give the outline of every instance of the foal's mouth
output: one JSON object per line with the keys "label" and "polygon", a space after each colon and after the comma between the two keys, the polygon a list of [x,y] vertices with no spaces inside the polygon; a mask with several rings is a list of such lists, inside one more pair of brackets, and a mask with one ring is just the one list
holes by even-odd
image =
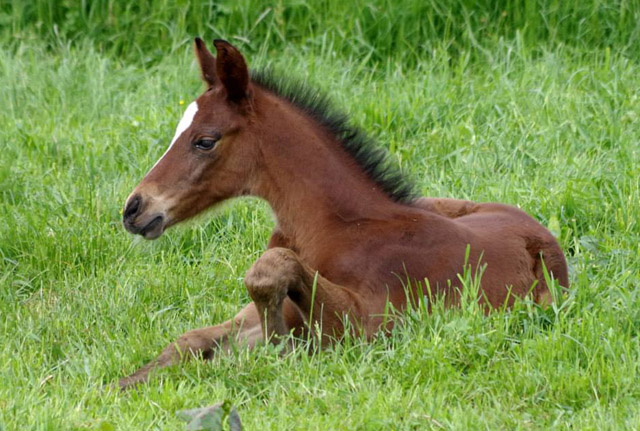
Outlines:
{"label": "foal's mouth", "polygon": [[146,239],[155,239],[161,236],[164,230],[164,220],[163,216],[159,215],[154,218],[145,226],[140,230],[139,234],[143,236]]}
{"label": "foal's mouth", "polygon": [[145,239],[150,240],[156,239],[162,235],[164,231],[165,227],[164,218],[162,215],[158,215],[155,217],[145,225],[141,227],[137,226],[129,221],[125,221],[124,224],[125,228],[130,232],[134,234],[138,234],[144,237]]}

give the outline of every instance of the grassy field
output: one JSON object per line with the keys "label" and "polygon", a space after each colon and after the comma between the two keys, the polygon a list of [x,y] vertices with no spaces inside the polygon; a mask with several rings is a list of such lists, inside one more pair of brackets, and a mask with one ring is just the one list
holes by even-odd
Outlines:
{"label": "grassy field", "polygon": [[[504,1],[471,6],[472,2],[352,2],[173,2],[156,0],[143,7],[119,0],[85,2],[35,0],[0,4],[0,423],[0,430],[127,430],[184,429],[175,412],[228,400],[237,406],[247,430],[636,429],[640,426],[640,64],[640,6],[637,1],[602,2]],[[202,89],[191,48],[191,37],[227,37],[245,51],[252,67],[269,66],[304,80],[326,93],[384,146],[424,194],[510,203],[526,210],[558,235],[570,263],[572,289],[545,311],[523,300],[512,311],[483,316],[473,304],[454,310],[412,311],[392,336],[366,344],[354,339],[313,356],[299,350],[282,358],[269,346],[157,372],[148,386],[123,394],[105,387],[153,357],[167,343],[186,330],[229,319],[249,299],[241,283],[244,273],[263,250],[274,222],[266,205],[254,199],[238,200],[167,233],[155,243],[136,239],[122,229],[120,211],[127,195],[166,148],[184,108]]]}

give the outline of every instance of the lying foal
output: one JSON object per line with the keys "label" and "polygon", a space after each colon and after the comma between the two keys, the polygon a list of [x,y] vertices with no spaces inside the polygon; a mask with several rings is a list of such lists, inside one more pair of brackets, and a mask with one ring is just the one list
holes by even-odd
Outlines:
{"label": "lying foal", "polygon": [[[302,335],[307,328],[320,321],[324,343],[343,334],[346,322],[367,337],[379,330],[388,302],[401,311],[406,305],[407,293],[424,296],[426,283],[433,293],[445,295],[454,304],[461,287],[458,276],[464,268],[466,250],[470,248],[469,262],[484,265],[480,301],[494,308],[529,294],[539,303],[549,303],[552,299],[543,272],[545,267],[562,286],[568,287],[567,269],[563,253],[551,233],[523,211],[507,205],[448,199],[415,198],[397,173],[390,170],[380,153],[360,131],[351,127],[316,94],[267,74],[250,74],[241,52],[225,41],[215,40],[216,58],[207,49],[201,39],[195,39],[195,50],[207,90],[188,106],[167,151],[128,197],[122,218],[128,231],[155,240],[169,227],[227,199],[247,195],[257,196],[269,202],[278,223],[265,252],[247,272],[244,282],[252,301],[232,319],[219,325],[189,331],[165,348],[159,357],[119,383],[123,388],[145,380],[151,369],[178,363],[184,354],[207,357],[239,340],[251,346],[265,339],[277,342],[286,334]],[[413,291],[406,292],[407,280]]]}

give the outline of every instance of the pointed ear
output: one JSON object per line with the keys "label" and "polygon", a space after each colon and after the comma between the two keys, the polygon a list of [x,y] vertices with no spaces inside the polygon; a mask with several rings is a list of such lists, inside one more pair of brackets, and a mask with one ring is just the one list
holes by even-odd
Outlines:
{"label": "pointed ear", "polygon": [[196,37],[194,46],[195,50],[195,53],[199,63],[203,80],[210,86],[214,86],[216,82],[216,60],[207,48],[205,42],[198,37]]}
{"label": "pointed ear", "polygon": [[236,101],[246,98],[249,94],[249,72],[245,61],[242,55],[236,48],[226,41],[218,39],[213,42],[217,52],[216,71],[217,77],[225,88],[227,92],[229,99]]}

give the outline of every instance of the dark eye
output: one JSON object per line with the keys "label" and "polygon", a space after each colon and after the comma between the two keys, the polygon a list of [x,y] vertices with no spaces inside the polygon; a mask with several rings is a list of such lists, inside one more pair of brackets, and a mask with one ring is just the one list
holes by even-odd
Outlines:
{"label": "dark eye", "polygon": [[211,150],[215,145],[219,139],[205,138],[204,139],[200,139],[196,141],[195,141],[193,145],[197,148],[201,150]]}

